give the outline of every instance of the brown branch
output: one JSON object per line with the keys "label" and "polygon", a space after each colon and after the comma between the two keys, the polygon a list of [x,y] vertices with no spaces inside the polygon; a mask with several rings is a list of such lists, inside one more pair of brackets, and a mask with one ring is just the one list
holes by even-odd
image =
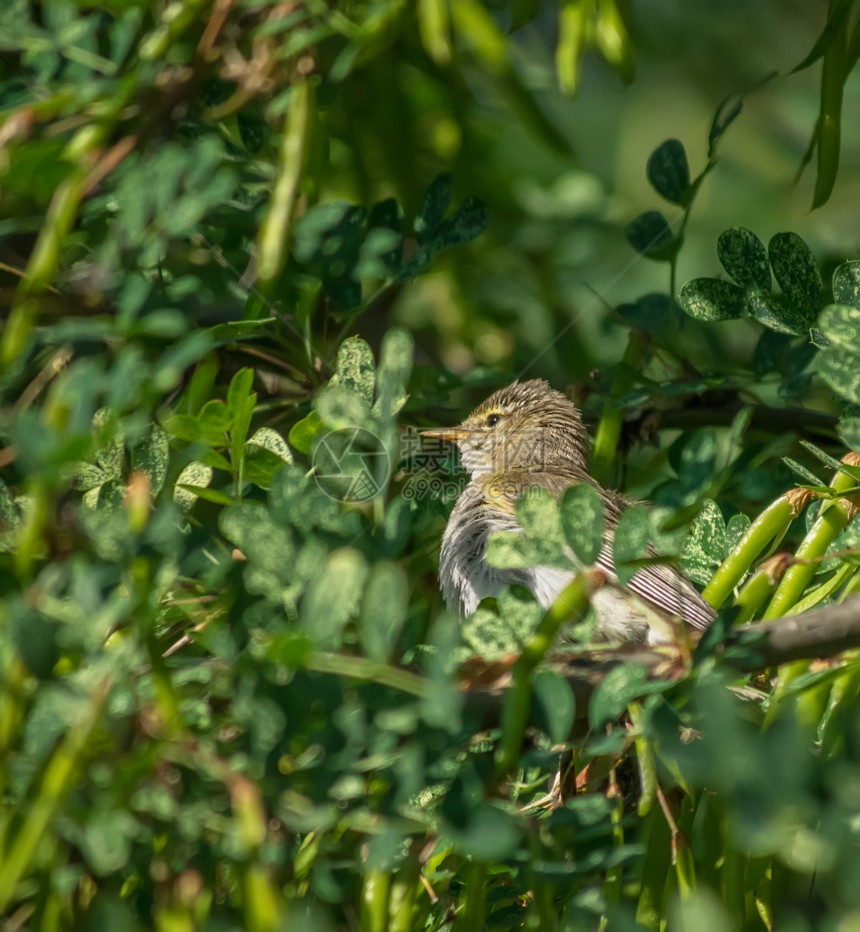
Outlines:
{"label": "brown branch", "polygon": [[795,660],[831,657],[849,649],[860,647],[860,596],[855,596],[844,602],[810,610],[803,613],[769,622],[756,623],[732,632],[726,647],[750,647],[750,657],[742,659],[726,658],[730,664],[746,672],[753,672]]}
{"label": "brown branch", "polygon": [[[733,630],[716,652],[723,655],[726,664],[743,673],[757,672],[792,661],[833,657],[846,650],[860,647],[860,595],[843,602],[774,621],[755,623]],[[649,693],[649,681],[681,676],[689,667],[662,650],[643,648],[604,648],[584,652],[569,658],[556,658],[552,668],[567,681],[573,692],[579,719],[585,718],[594,692],[609,672],[622,664],[642,669],[642,697]],[[484,728],[498,723],[504,697],[510,678],[502,675],[489,687],[469,690],[466,694],[466,707],[478,716]]]}

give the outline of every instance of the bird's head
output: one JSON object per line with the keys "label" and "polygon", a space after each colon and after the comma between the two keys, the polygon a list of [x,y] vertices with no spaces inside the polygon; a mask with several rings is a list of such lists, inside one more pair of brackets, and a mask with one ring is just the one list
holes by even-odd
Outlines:
{"label": "bird's head", "polygon": [[457,443],[464,468],[472,475],[505,473],[513,469],[541,470],[559,468],[583,473],[587,471],[589,442],[578,408],[561,393],[552,389],[545,380],[531,380],[524,382],[516,382],[496,392],[480,405],[457,427],[424,431],[423,436]]}

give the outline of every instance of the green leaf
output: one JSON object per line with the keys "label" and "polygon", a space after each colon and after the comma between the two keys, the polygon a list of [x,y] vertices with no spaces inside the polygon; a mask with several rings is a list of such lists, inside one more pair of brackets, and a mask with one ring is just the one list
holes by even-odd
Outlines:
{"label": "green leaf", "polygon": [[381,228],[372,228],[368,233],[361,246],[356,264],[351,277],[355,280],[378,279],[388,279],[399,268],[403,242],[402,234],[392,230]]}
{"label": "green leaf", "polygon": [[321,418],[317,411],[312,411],[307,416],[293,425],[288,435],[289,443],[302,454],[309,455],[315,438],[324,428]]}
{"label": "green leaf", "polygon": [[243,367],[233,377],[228,388],[226,403],[231,425],[239,419],[244,419],[250,400],[252,408],[257,396],[252,391],[254,372],[250,367]]}
{"label": "green leaf", "polygon": [[679,298],[680,305],[689,316],[704,321],[717,321],[742,318],[747,312],[746,296],[743,290],[734,283],[711,278],[700,278],[689,281],[682,287]]}
{"label": "green leaf", "polygon": [[807,334],[811,323],[806,313],[800,310],[781,295],[766,295],[754,293],[749,296],[748,303],[749,312],[756,320],[765,326],[779,333],[794,335],[802,335]]}
{"label": "green leaf", "polygon": [[[223,446],[226,442],[226,436],[233,424],[231,414],[227,406],[222,400],[212,399],[204,404],[197,416],[197,439],[201,439],[213,446]],[[169,422],[165,424],[166,428],[174,422],[172,417]]]}
{"label": "green leaf", "polygon": [[377,400],[373,412],[383,419],[393,418],[402,408],[408,398],[407,384],[413,363],[414,349],[414,340],[411,333],[404,328],[394,327],[386,331],[380,351],[380,362],[376,377]]}
{"label": "green leaf", "polygon": [[335,201],[311,208],[295,223],[294,232],[293,251],[296,258],[319,277],[337,282],[341,280],[353,281],[348,277],[354,266],[367,229],[368,215],[364,209],[341,201]]}
{"label": "green leaf", "polygon": [[448,6],[446,0],[418,0],[417,7],[419,31],[422,43],[426,51],[437,65],[445,65],[450,61],[452,54]]}
{"label": "green leaf", "polygon": [[801,440],[799,443],[821,462],[836,472],[842,472],[853,477],[858,473],[857,468],[848,466],[830,455],[809,441]]}
{"label": "green leaf", "polygon": [[453,190],[453,177],[450,172],[439,173],[431,183],[426,192],[420,212],[414,223],[414,230],[419,244],[427,243],[431,239],[444,218],[450,204]]}
{"label": "green leaf", "polygon": [[622,715],[630,701],[655,690],[655,684],[649,683],[646,675],[643,669],[628,662],[621,663],[610,669],[593,694],[589,707],[588,715],[590,727],[595,730],[600,729],[608,722],[616,721]]}
{"label": "green leaf", "polygon": [[148,477],[151,494],[156,496],[163,487],[167,474],[169,459],[169,446],[167,434],[159,425],[153,425],[147,439],[133,448],[131,458],[132,469],[145,473]]}
{"label": "green leaf", "polygon": [[209,353],[212,348],[212,338],[210,332],[203,330],[196,330],[187,334],[165,351],[157,362],[151,378],[151,387],[155,392],[164,393],[171,391],[181,380],[185,371],[190,365]]}
{"label": "green leaf", "polygon": [[860,354],[844,349],[835,348],[821,351],[819,355],[819,371],[823,379],[838,393],[847,400],[860,405]]}
{"label": "green leaf", "polygon": [[667,200],[683,207],[689,199],[690,175],[688,160],[683,144],[678,139],[669,139],[664,142],[651,153],[646,166],[646,173],[649,181],[658,193]]}
{"label": "green leaf", "polygon": [[584,54],[587,44],[589,21],[591,17],[591,11],[588,5],[575,0],[564,0],[559,4],[557,32],[558,36],[555,54],[556,72],[559,86],[563,93],[573,96],[578,92]]}
{"label": "green leaf", "polygon": [[443,221],[433,238],[434,243],[438,249],[447,248],[467,243],[479,236],[486,228],[488,221],[488,210],[484,202],[475,197],[469,197],[449,220]]}
{"label": "green leaf", "polygon": [[723,267],[736,283],[744,289],[756,289],[769,294],[771,287],[771,274],[767,250],[764,244],[756,235],[746,228],[733,228],[723,232],[718,239],[718,256]]}
{"label": "green leaf", "polygon": [[485,558],[490,565],[499,569],[517,569],[533,567],[541,563],[536,545],[521,533],[517,531],[496,531],[491,534],[487,542],[485,553]]}
{"label": "green leaf", "polygon": [[771,370],[782,371],[781,361],[791,342],[790,336],[778,333],[767,328],[762,332],[755,349],[753,357],[753,363],[756,376],[760,378]]}
{"label": "green leaf", "polygon": [[415,277],[431,263],[438,251],[438,247],[435,240],[420,246],[403,265],[395,277],[395,283],[401,283],[409,280]]}
{"label": "green leaf", "polygon": [[502,570],[532,569],[537,566],[554,566],[570,568],[570,564],[558,547],[538,539],[529,538],[517,531],[494,531],[487,542],[486,556],[488,564]]}
{"label": "green leaf", "polygon": [[268,489],[275,475],[284,465],[285,461],[278,455],[249,441],[245,448],[244,465],[244,479],[263,489]]}
{"label": "green leaf", "polygon": [[829,4],[826,23],[822,31],[816,40],[811,50],[798,65],[793,68],[789,74],[794,74],[808,67],[824,55],[838,35],[853,5],[854,0],[837,0]]}
{"label": "green leaf", "polygon": [[852,306],[860,309],[860,260],[851,260],[840,265],[833,274],[832,284],[834,301],[839,304]]}
{"label": "green leaf", "polygon": [[518,820],[498,802],[481,801],[469,806],[466,818],[445,823],[446,833],[451,835],[456,842],[458,850],[465,856],[475,860],[490,863],[502,862],[506,859],[513,857],[519,846],[522,834],[522,829]]}
{"label": "green leaf", "polygon": [[312,581],[300,604],[299,617],[300,623],[317,648],[324,649],[335,649],[340,647],[343,627],[357,613],[367,573],[367,567],[361,554],[351,547],[332,551],[326,566]]}
{"label": "green leaf", "polygon": [[682,564],[687,575],[695,582],[701,585],[706,585],[726,554],[726,525],[719,507],[713,500],[705,499],[702,503],[699,513],[692,525],[681,552]]}
{"label": "green leaf", "polygon": [[208,486],[212,479],[213,473],[213,468],[197,461],[188,464],[181,472],[174,487],[173,498],[182,511],[187,511],[191,508],[198,497],[197,492],[182,487],[187,486],[194,488],[200,488]]}
{"label": "green leaf", "polygon": [[679,466],[679,477],[682,490],[686,493],[696,492],[711,481],[714,474],[717,448],[716,435],[711,429],[700,428],[693,431],[686,439],[682,448]]}
{"label": "green leaf", "polygon": [[21,520],[20,514],[13,497],[8,487],[4,481],[0,478],[0,533],[4,533],[12,531],[16,529],[20,526]]}
{"label": "green leaf", "polygon": [[[235,503],[235,499],[223,492],[217,489],[208,488],[204,486],[198,486],[187,484],[182,484],[181,490],[212,503],[227,506],[231,505]],[[181,487],[177,483],[177,490]]]}
{"label": "green leaf", "polygon": [[595,487],[588,483],[579,483],[566,490],[562,498],[560,507],[562,528],[565,538],[577,557],[586,566],[592,565],[596,560],[602,544],[605,519],[603,504],[599,493]]}
{"label": "green leaf", "polygon": [[80,491],[87,492],[98,488],[106,482],[109,478],[106,472],[99,467],[86,463],[76,463],[74,467],[73,475],[75,488]]}
{"label": "green leaf", "polygon": [[839,433],[841,438],[850,448],[856,452],[860,452],[860,417],[852,416],[844,416],[840,419],[839,426]]}
{"label": "green leaf", "polygon": [[276,575],[286,582],[293,578],[296,548],[291,530],[274,521],[266,506],[261,502],[244,501],[231,504],[220,513],[218,523],[221,533],[243,552],[248,561]]}
{"label": "green leaf", "polygon": [[367,582],[359,622],[359,634],[364,654],[374,660],[386,661],[391,658],[406,617],[409,599],[409,584],[403,568],[393,561],[383,560],[374,564]]}
{"label": "green leaf", "polygon": [[540,6],[540,0],[513,0],[512,4],[511,23],[510,31],[513,32],[521,28],[532,20],[536,15]]}
{"label": "green leaf", "polygon": [[339,311],[347,311],[357,308],[362,302],[362,291],[360,282],[353,278],[351,271],[336,277],[324,275],[322,279],[323,287]]}
{"label": "green leaf", "polygon": [[672,303],[666,293],[654,292],[640,297],[633,303],[627,303],[620,305],[616,308],[618,314],[632,326],[656,335],[666,333],[671,329],[673,312]]}
{"label": "green leaf", "polygon": [[565,679],[553,671],[543,669],[534,677],[532,689],[536,708],[550,738],[557,745],[569,740],[575,714],[575,699],[571,687]]}
{"label": "green leaf", "polygon": [[543,610],[527,590],[518,587],[502,590],[497,599],[497,611],[481,607],[471,616],[461,622],[462,639],[469,653],[481,657],[484,661],[491,662],[521,652],[525,640],[534,633],[543,615]]}
{"label": "green leaf", "polygon": [[719,142],[729,127],[740,114],[742,110],[744,95],[732,94],[722,100],[715,113],[709,131],[708,159],[712,160],[715,156]]}
{"label": "green leaf", "polygon": [[374,422],[368,404],[363,398],[350,388],[341,384],[330,382],[317,391],[312,403],[324,425],[334,430],[350,427],[362,427],[370,430]]}
{"label": "green leaf", "polygon": [[358,336],[347,338],[340,346],[337,357],[337,381],[350,388],[357,394],[364,399],[369,406],[373,404],[375,376],[375,363],[372,352],[368,344]]}
{"label": "green leaf", "polygon": [[278,432],[268,427],[261,427],[248,439],[247,444],[258,446],[272,453],[285,463],[292,463],[293,459],[288,444]]}
{"label": "green leaf", "polygon": [[783,457],[782,459],[786,466],[799,476],[803,483],[813,486],[820,487],[826,487],[827,483],[819,478],[813,473],[794,459],[787,457]]}
{"label": "green leaf", "polygon": [[649,211],[643,213],[629,223],[625,229],[625,236],[628,242],[635,250],[649,258],[666,261],[672,258],[679,250],[682,240],[674,235],[665,217],[658,211]]}
{"label": "green leaf", "polygon": [[804,241],[795,232],[777,233],[770,241],[768,247],[769,257],[774,276],[787,300],[803,323],[802,332],[808,329],[815,321],[819,308],[823,287],[822,277],[816,261],[811,251]]}
{"label": "green leaf", "polygon": [[823,310],[818,321],[818,326],[828,341],[830,345],[844,348],[856,352],[860,346],[860,307],[845,303],[827,305]]}
{"label": "green leaf", "polygon": [[723,560],[732,552],[746,533],[751,525],[751,521],[749,517],[743,514],[736,514],[731,517],[727,523],[725,537],[725,551],[723,555]]}
{"label": "green leaf", "polygon": [[382,249],[382,239],[376,238],[374,253],[388,275],[393,275],[399,267],[402,260],[403,246],[403,212],[396,200],[391,198],[374,205],[371,209],[368,223],[370,230],[362,250],[375,232],[389,234],[387,249]]}
{"label": "green leaf", "polygon": [[93,871],[100,876],[106,876],[122,869],[127,863],[131,853],[131,839],[139,833],[140,827],[131,814],[120,810],[93,813],[85,824],[81,841],[81,849]]}
{"label": "green leaf", "polygon": [[561,520],[557,503],[549,491],[539,486],[533,486],[524,490],[516,502],[517,516],[520,524],[529,538],[552,543],[561,546],[563,539]]}
{"label": "green leaf", "polygon": [[96,446],[95,461],[109,480],[119,480],[123,478],[125,459],[125,447],[123,433],[111,411],[105,407],[95,413],[93,417],[93,427],[96,437]]}
{"label": "green leaf", "polygon": [[641,505],[633,505],[623,511],[615,528],[612,545],[613,559],[620,583],[624,585],[631,579],[639,567],[630,564],[646,556],[648,552],[650,521],[648,509]]}

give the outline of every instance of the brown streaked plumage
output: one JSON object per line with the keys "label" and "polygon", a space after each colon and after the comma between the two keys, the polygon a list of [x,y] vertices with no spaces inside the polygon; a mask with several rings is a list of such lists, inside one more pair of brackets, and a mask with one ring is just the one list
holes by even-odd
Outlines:
{"label": "brown streaked plumage", "polygon": [[[539,603],[547,609],[573,577],[576,570],[545,566],[501,570],[486,563],[485,550],[490,534],[501,530],[522,532],[516,517],[516,502],[531,486],[546,489],[558,500],[572,484],[587,482],[599,490],[606,518],[603,544],[595,565],[605,571],[612,584],[601,589],[592,600],[600,635],[608,640],[632,642],[664,640],[673,623],[683,622],[695,629],[704,629],[716,615],[685,575],[665,564],[654,564],[639,570],[625,587],[619,587],[612,556],[612,537],[622,511],[632,503],[620,494],[601,487],[588,473],[589,439],[576,406],[542,380],[513,383],[491,395],[457,427],[423,432],[425,436],[456,442],[471,480],[453,509],[443,537],[440,561],[440,583],[447,606],[462,616],[472,614],[483,597],[495,595],[506,585],[519,582],[531,590]],[[577,565],[572,551],[566,549],[567,556]]]}

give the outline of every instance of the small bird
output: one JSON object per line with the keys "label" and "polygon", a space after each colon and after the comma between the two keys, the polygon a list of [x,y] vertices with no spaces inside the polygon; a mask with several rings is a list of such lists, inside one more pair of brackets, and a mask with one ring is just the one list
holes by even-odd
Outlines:
{"label": "small bird", "polygon": [[[681,572],[666,564],[654,563],[638,570],[624,588],[619,585],[612,555],[613,534],[622,511],[633,503],[619,493],[602,488],[588,473],[590,441],[577,407],[561,393],[552,389],[546,381],[538,379],[511,384],[490,396],[457,427],[422,431],[424,437],[456,443],[471,480],[455,504],[443,535],[440,562],[440,585],[448,609],[462,617],[473,614],[482,598],[496,595],[511,582],[526,586],[546,610],[575,575],[575,570],[545,566],[511,569],[494,568],[484,557],[488,539],[496,531],[520,531],[515,502],[531,487],[542,487],[558,500],[573,483],[588,483],[597,489],[604,505],[605,523],[603,543],[595,565],[606,573],[608,583],[592,597],[599,638],[614,642],[655,643],[669,639],[672,625],[683,623],[701,631],[714,620],[715,611]],[[575,567],[577,562],[572,551],[568,551]]]}

